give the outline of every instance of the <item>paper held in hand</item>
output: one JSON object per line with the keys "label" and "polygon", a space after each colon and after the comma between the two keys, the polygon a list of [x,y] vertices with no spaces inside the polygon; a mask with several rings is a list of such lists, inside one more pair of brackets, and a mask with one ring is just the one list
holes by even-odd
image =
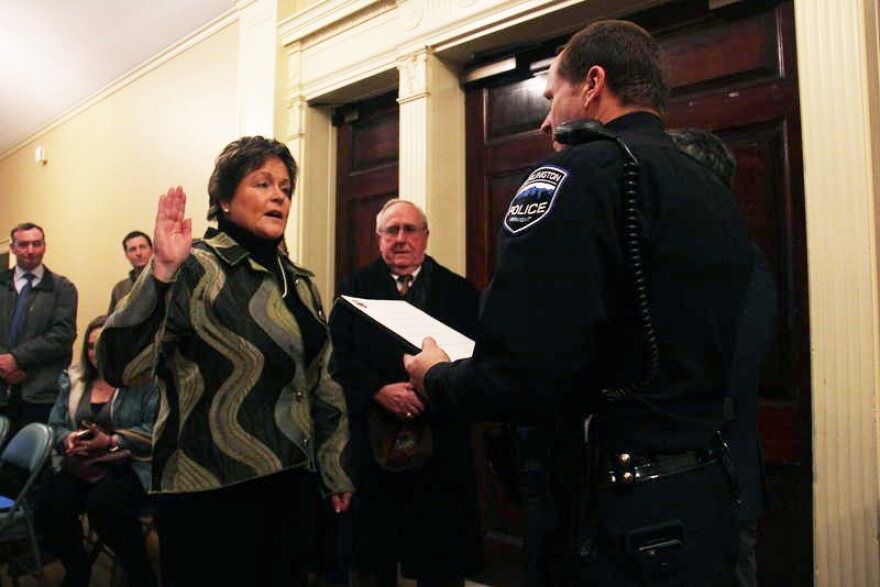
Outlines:
{"label": "paper held in hand", "polygon": [[348,296],[340,296],[346,303],[412,347],[410,351],[417,354],[425,337],[432,337],[453,361],[471,356],[475,345],[474,341],[417,308],[404,300],[383,300],[367,299]]}

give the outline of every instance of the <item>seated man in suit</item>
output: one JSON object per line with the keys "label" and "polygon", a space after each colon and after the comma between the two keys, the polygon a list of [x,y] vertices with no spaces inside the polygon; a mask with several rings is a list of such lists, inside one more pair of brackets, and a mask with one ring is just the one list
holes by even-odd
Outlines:
{"label": "seated man in suit", "polygon": [[[329,320],[335,352],[330,366],[335,379],[341,383],[348,399],[351,430],[351,445],[358,492],[353,503],[353,565],[361,585],[396,586],[398,562],[404,576],[417,579],[420,586],[463,585],[463,578],[479,569],[481,558],[478,509],[469,426],[460,422],[432,420],[408,381],[402,362],[403,349],[343,305],[337,305]],[[385,204],[375,219],[381,258],[355,272],[338,288],[341,295],[378,299],[403,299],[471,338],[476,332],[479,294],[475,287],[425,254],[429,233],[426,215],[411,202],[394,199]],[[384,419],[391,429],[406,424],[430,423],[434,451],[426,462],[418,468],[391,466],[372,451],[370,434],[381,434],[377,422]]]}

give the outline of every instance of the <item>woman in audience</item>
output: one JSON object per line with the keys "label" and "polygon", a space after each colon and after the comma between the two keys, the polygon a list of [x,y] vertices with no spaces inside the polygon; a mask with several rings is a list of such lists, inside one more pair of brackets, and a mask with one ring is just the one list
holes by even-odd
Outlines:
{"label": "woman in audience", "polygon": [[98,344],[102,370],[110,381],[128,383],[154,371],[163,397],[156,427],[153,457],[162,580],[165,587],[204,584],[253,585],[305,585],[320,481],[336,512],[347,510],[352,486],[342,463],[349,433],[343,391],[326,371],[330,348],[326,322],[311,273],[292,264],[279,250],[288,218],[296,176],[295,162],[284,144],[261,137],[245,137],[228,145],[218,157],[209,184],[209,219],[218,221],[217,229],[209,228],[203,240],[192,241],[190,219],[184,219],[186,196],[180,187],[170,189],[159,201],[155,227],[153,260],[137,281],[128,299],[111,317]]}
{"label": "woman in audience", "polygon": [[[130,388],[117,388],[106,382],[97,369],[95,346],[107,316],[98,316],[87,326],[79,364],[59,378],[60,391],[48,421],[54,432],[58,452],[63,455],[62,468],[50,479],[37,507],[36,520],[44,538],[44,545],[58,555],[65,569],[64,586],[85,586],[89,584],[90,570],[82,536],[81,512],[87,512],[90,526],[113,550],[128,576],[130,585],[137,587],[156,584],[137,514],[146,504],[146,490],[149,486],[152,429],[157,410],[157,391],[153,383]],[[114,464],[96,465],[89,468],[64,465],[90,456],[117,451],[120,457]]]}

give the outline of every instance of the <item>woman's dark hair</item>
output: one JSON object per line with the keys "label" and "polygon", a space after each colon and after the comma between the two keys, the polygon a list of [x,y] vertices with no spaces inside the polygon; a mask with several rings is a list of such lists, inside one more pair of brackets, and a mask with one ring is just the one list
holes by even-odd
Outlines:
{"label": "woman's dark hair", "polygon": [[606,83],[611,91],[620,99],[623,106],[634,105],[653,108],[660,112],[664,112],[668,90],[660,48],[648,32],[632,22],[615,20],[595,22],[573,36],[562,50],[559,59],[558,74],[574,85],[583,82],[591,66],[602,66],[606,73]]}
{"label": "woman's dark hair", "polygon": [[215,160],[215,167],[208,184],[209,204],[207,216],[208,220],[215,220],[220,216],[221,204],[230,202],[243,177],[260,167],[271,157],[278,157],[288,169],[291,185],[291,193],[295,187],[297,166],[287,146],[278,141],[260,136],[243,137],[227,145]]}
{"label": "woman's dark hair", "polygon": [[91,334],[94,330],[102,328],[107,320],[108,315],[99,315],[88,324],[85,330],[80,358],[80,368],[82,371],[84,381],[87,385],[97,379],[99,375],[97,368],[89,362],[88,353],[88,341]]}

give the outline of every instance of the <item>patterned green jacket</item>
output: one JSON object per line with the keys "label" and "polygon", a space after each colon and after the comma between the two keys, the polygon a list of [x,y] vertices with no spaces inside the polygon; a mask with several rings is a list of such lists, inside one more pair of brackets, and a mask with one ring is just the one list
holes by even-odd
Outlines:
{"label": "patterned green jacket", "polygon": [[[98,345],[99,365],[108,383],[130,387],[156,374],[160,395],[160,407],[153,434],[153,490],[161,492],[191,492],[222,487],[285,469],[302,468],[319,472],[325,492],[338,493],[354,490],[347,471],[348,420],[343,390],[326,371],[331,352],[329,333],[320,354],[306,365],[300,328],[286,305],[274,276],[250,258],[249,253],[224,233],[209,228],[204,239],[195,241],[191,253],[170,285],[157,281],[151,269],[142,272],[129,295],[122,299],[102,332]],[[326,320],[310,274],[280,256],[292,291],[326,330]]]}

